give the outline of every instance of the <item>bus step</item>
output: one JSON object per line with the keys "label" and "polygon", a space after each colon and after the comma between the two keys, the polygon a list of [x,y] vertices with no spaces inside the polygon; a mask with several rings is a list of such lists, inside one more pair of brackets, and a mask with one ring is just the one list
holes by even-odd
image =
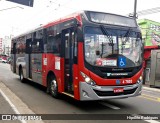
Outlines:
{"label": "bus step", "polygon": [[71,94],[66,92],[61,92],[64,94],[73,98],[74,98],[74,95]]}
{"label": "bus step", "polygon": [[31,81],[33,80],[30,78],[26,78]]}

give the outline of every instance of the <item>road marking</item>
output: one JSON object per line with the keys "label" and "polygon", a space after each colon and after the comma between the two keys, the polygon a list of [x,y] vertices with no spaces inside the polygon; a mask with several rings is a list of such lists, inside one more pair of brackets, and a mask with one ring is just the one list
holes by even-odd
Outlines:
{"label": "road marking", "polygon": [[[21,114],[19,112],[15,106],[10,100],[3,92],[0,88],[0,92],[1,94],[4,98],[9,104],[13,110],[16,114]],[[22,123],[26,123],[26,121],[22,120],[18,120]]]}
{"label": "road marking", "polygon": [[141,95],[153,98],[158,99],[159,99],[159,97],[150,95],[144,94]]}
{"label": "road marking", "polygon": [[98,102],[101,104],[115,110],[119,110],[121,108],[118,107],[105,102]]}
{"label": "road marking", "polygon": [[143,85],[143,89],[153,91],[160,92],[160,89],[153,88],[145,87]]}
{"label": "road marking", "polygon": [[143,89],[142,91],[148,92],[152,93],[154,91],[148,90]]}
{"label": "road marking", "polygon": [[141,95],[140,97],[143,98],[153,101],[160,102],[160,98],[154,99],[156,98],[152,98],[148,96]]}
{"label": "road marking", "polygon": [[152,98],[159,102],[160,102],[160,97],[153,96],[144,94],[142,94],[142,96],[151,98],[152,100]]}
{"label": "road marking", "polygon": [[[34,114],[32,115],[36,114],[30,109],[29,108],[25,103],[10,90],[4,83],[0,82],[0,92],[12,108],[16,114]],[[31,120],[25,121],[21,120],[20,119],[21,123],[31,123],[29,122],[34,123],[45,123],[41,120],[42,121],[38,120]]]}

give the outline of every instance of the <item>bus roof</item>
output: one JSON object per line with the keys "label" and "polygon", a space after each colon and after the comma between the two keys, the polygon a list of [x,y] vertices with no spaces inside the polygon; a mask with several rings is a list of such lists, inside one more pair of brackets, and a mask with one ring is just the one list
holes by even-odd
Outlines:
{"label": "bus roof", "polygon": [[[109,15],[117,16],[118,17],[131,19],[131,17],[124,16],[115,14],[102,12],[94,11],[83,10],[81,11],[76,12],[64,17],[58,19],[50,22],[47,24],[41,25],[38,27],[28,31],[20,35],[13,38],[13,39],[16,38],[21,37],[27,34],[29,34],[42,29],[47,28],[51,26],[56,25],[56,24],[64,22],[75,18],[80,22],[81,25],[82,23],[82,21],[80,15],[83,13],[91,12],[92,13],[99,13]],[[89,19],[90,21],[95,22],[93,20]]]}
{"label": "bus roof", "polygon": [[72,19],[77,18],[80,22],[80,17],[79,17],[82,12],[83,14],[83,11],[78,11],[80,12],[76,12],[66,16],[57,20],[52,21],[47,24],[43,25],[44,28],[46,28],[56,24],[64,22]]}

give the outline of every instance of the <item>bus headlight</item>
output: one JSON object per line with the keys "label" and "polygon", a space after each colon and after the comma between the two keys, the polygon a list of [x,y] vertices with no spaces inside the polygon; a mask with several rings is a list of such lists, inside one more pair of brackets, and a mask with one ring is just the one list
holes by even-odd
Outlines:
{"label": "bus headlight", "polygon": [[92,79],[82,72],[80,72],[86,83],[93,86],[97,84],[92,80]]}
{"label": "bus headlight", "polygon": [[139,84],[143,82],[143,79],[142,74],[137,81],[138,85]]}

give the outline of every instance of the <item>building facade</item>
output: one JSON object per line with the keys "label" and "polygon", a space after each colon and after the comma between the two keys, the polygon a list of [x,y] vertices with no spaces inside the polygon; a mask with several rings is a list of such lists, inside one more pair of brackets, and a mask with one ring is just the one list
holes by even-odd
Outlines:
{"label": "building facade", "polygon": [[12,36],[5,36],[4,38],[0,38],[0,55],[5,55],[10,56],[11,46],[11,40]]}
{"label": "building facade", "polygon": [[156,22],[151,20],[145,19],[141,19],[143,20],[138,20],[138,23],[140,27],[142,32],[142,36],[145,46],[147,46],[160,45],[160,23],[158,22]]}

